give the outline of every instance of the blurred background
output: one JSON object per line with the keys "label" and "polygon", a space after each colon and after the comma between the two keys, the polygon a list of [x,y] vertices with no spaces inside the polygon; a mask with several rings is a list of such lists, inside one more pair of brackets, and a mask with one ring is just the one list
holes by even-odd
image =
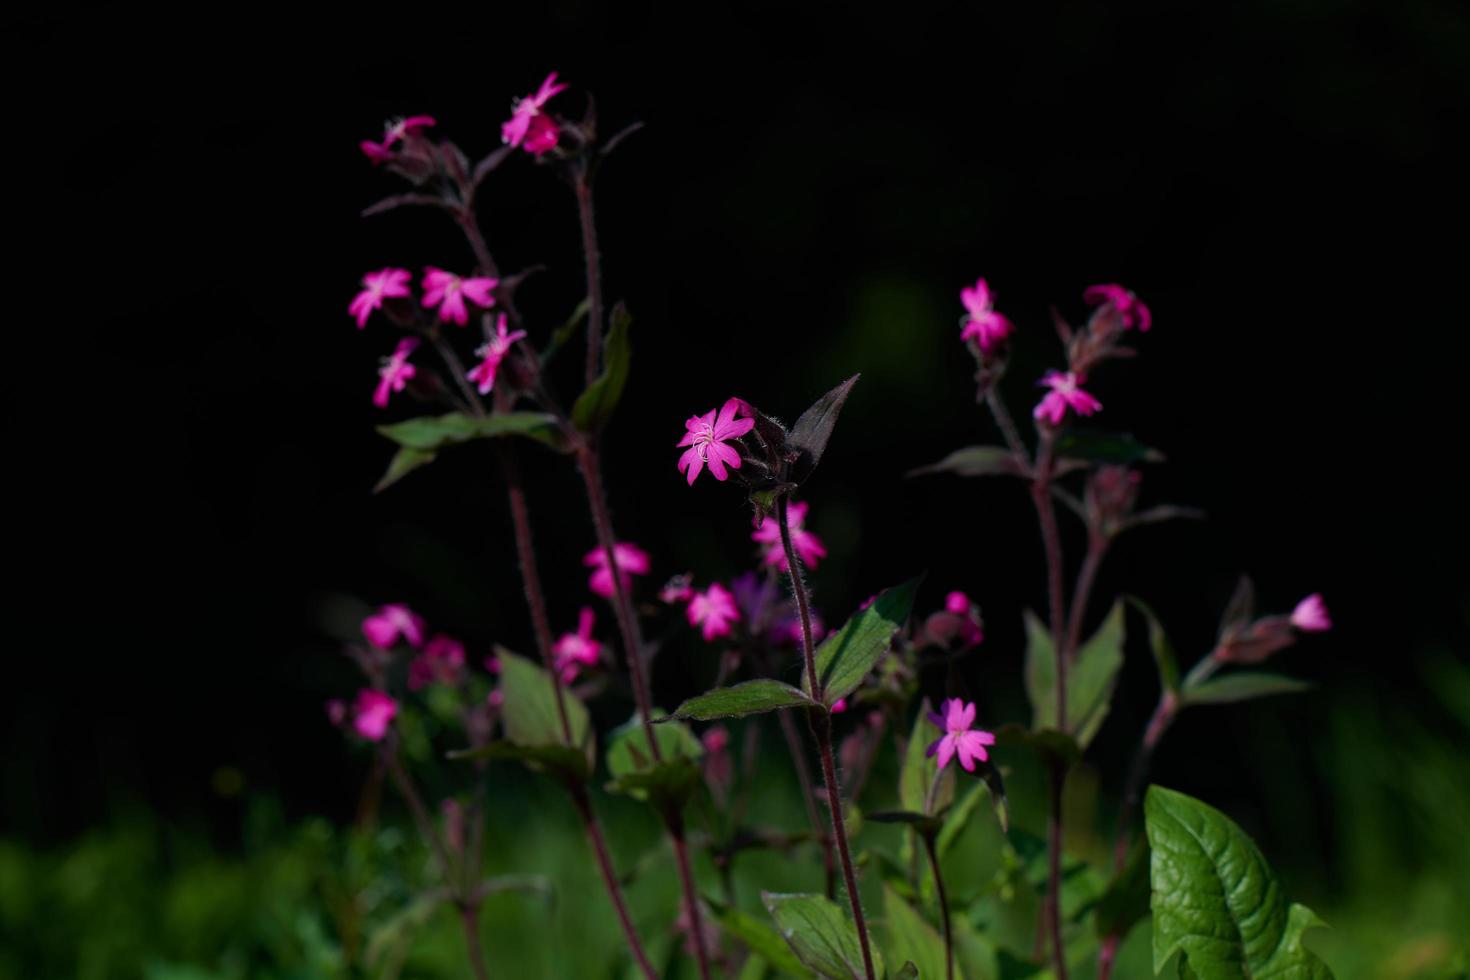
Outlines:
{"label": "blurred background", "polygon": [[[1296,896],[1336,927],[1312,940],[1342,977],[1443,976],[1470,923],[1470,810],[1467,519],[1460,477],[1467,155],[1462,144],[1470,63],[1470,13],[1450,2],[1062,5],[803,11],[772,3],[685,13],[663,7],[399,8],[335,19],[212,10],[167,17],[130,10],[5,14],[1,63],[9,93],[7,222],[22,258],[9,307],[5,403],[9,680],[0,686],[0,977],[335,976],[332,900],[352,874],[380,883],[401,841],[347,836],[368,764],[324,721],[321,702],[356,685],[327,623],[346,600],[405,601],[485,655],[493,642],[529,649],[500,483],[485,454],[464,450],[374,497],[391,448],[371,427],[411,412],[369,403],[387,331],[357,331],[345,311],[364,269],[470,266],[448,221],[408,209],[364,220],[359,210],[400,186],[358,152],[390,116],[428,112],[474,158],[494,148],[511,101],[556,69],[575,90],[557,99],[572,114],[592,91],[604,130],[645,122],[600,174],[598,213],[608,295],[634,315],[634,379],[606,442],[618,532],[654,554],[653,584],[678,571],[726,579],[752,564],[747,512],[731,487],[686,488],[674,468],[683,419],[737,394],[788,420],[848,373],[864,374],[806,499],[832,555],[815,581],[818,606],[838,622],[875,589],[927,570],[925,608],[961,587],[986,608],[987,644],[967,668],[991,721],[1023,720],[1021,610],[1045,602],[1033,514],[1018,485],[903,474],[960,446],[998,438],[973,401],[972,362],[958,343],[960,288],[985,275],[1020,334],[1005,397],[1021,417],[1036,398],[1029,381],[1061,360],[1049,307],[1080,321],[1086,284],[1125,282],[1154,309],[1141,357],[1094,374],[1103,428],[1131,431],[1169,456],[1145,474],[1144,501],[1196,505],[1210,518],[1137,531],[1104,566],[1099,595],[1128,591],[1158,609],[1186,663],[1206,651],[1239,574],[1251,574],[1266,612],[1323,591],[1337,628],[1282,655],[1277,667],[1317,684],[1308,695],[1187,714],[1157,757],[1155,779],[1219,805],[1255,835]],[[522,289],[521,307],[545,335],[582,296],[574,199],[553,172],[516,157],[484,189],[480,215],[502,268],[548,267]],[[555,630],[573,629],[593,534],[571,471],[550,457],[527,460]],[[535,781],[507,770],[493,830],[545,826],[506,866],[592,878],[554,843],[574,826],[563,802]],[[1133,657],[1094,755],[1095,793],[1107,800],[1157,695],[1147,657]],[[670,706],[708,681],[709,649],[672,629],[655,668],[657,700]],[[635,862],[657,839],[637,810],[608,801],[620,861]],[[414,953],[417,975],[434,975],[433,951]]]}

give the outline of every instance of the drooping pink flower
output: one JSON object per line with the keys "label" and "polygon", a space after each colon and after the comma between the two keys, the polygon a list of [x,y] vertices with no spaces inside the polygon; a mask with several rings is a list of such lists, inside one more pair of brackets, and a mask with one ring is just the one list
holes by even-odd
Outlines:
{"label": "drooping pink flower", "polygon": [[410,296],[409,282],[412,274],[407,269],[387,267],[378,271],[365,274],[362,280],[364,289],[357,294],[349,305],[349,314],[355,318],[359,329],[363,329],[372,312],[381,308],[385,299]]}
{"label": "drooping pink flower", "polygon": [[402,603],[393,603],[381,606],[377,612],[365,618],[361,625],[364,635],[373,646],[386,650],[395,645],[400,638],[416,649],[423,643],[425,631],[425,620]]}
{"label": "drooping pink flower", "polygon": [[443,634],[436,634],[425,643],[421,653],[409,664],[408,685],[411,690],[417,690],[432,683],[451,685],[458,683],[466,661],[464,645],[460,641]]}
{"label": "drooping pink flower", "polygon": [[1300,601],[1294,609],[1290,617],[1291,625],[1302,632],[1323,632],[1332,629],[1332,623],[1324,599],[1320,593],[1313,593]]}
{"label": "drooping pink flower", "polygon": [[400,392],[404,390],[409,380],[417,374],[416,366],[408,363],[408,359],[421,342],[413,336],[401,339],[393,354],[383,360],[379,370],[380,379],[373,397],[373,404],[381,409],[387,406],[391,392]]}
{"label": "drooping pink flower", "polygon": [[564,683],[568,683],[575,678],[583,666],[595,665],[599,659],[602,645],[591,636],[595,618],[592,608],[582,607],[580,613],[577,633],[564,633],[554,645],[554,663]]}
{"label": "drooping pink flower", "polygon": [[[631,575],[646,575],[651,569],[650,556],[635,544],[618,542],[613,545],[614,560],[619,574],[623,593],[631,589]],[[608,566],[606,550],[600,547],[587,553],[583,560],[583,565],[595,569],[589,578],[589,587],[595,594],[611,600],[615,593],[612,573]]]}
{"label": "drooping pink flower", "polygon": [[385,736],[398,710],[398,704],[392,697],[383,692],[373,689],[363,689],[358,693],[353,710],[353,726],[358,735],[370,741],[379,741]]}
{"label": "drooping pink flower", "polygon": [[993,296],[984,278],[980,278],[973,287],[966,287],[961,290],[961,300],[967,311],[962,329],[961,341],[974,340],[983,354],[989,355],[999,348],[1013,330],[1013,326],[1007,318],[993,309]]}
{"label": "drooping pink flower", "polygon": [[724,481],[729,477],[725,467],[738,468],[742,465],[739,451],[725,442],[749,433],[755,423],[753,418],[737,418],[737,414],[744,409],[744,402],[737,398],[730,398],[718,411],[712,410],[702,416],[691,416],[686,422],[686,434],[675,446],[688,447],[680,457],[677,469],[686,474],[687,482],[690,486],[707,464],[716,481]]}
{"label": "drooping pink flower", "polygon": [[536,93],[515,101],[511,118],[502,124],[502,140],[512,146],[519,146],[538,157],[555,146],[559,136],[559,128],[551,118],[543,112],[544,106],[553,96],[566,89],[567,85],[556,83],[557,73],[553,72],[547,76]]}
{"label": "drooping pink flower", "polygon": [[438,307],[440,322],[453,322],[461,326],[467,325],[468,317],[465,301],[466,296],[479,306],[488,309],[495,305],[493,291],[499,284],[499,279],[488,277],[461,277],[435,267],[426,267],[422,285],[424,292],[422,303],[425,307]]}
{"label": "drooping pink flower", "polygon": [[392,160],[395,155],[392,149],[393,145],[408,136],[416,134],[420,129],[435,126],[435,118],[425,115],[409,117],[392,122],[386,127],[383,139],[379,142],[364,140],[359,144],[362,151],[375,165]]}
{"label": "drooping pink flower", "polygon": [[701,628],[703,638],[708,642],[731,633],[733,623],[740,620],[740,614],[732,593],[717,583],[712,583],[707,589],[692,596],[686,610],[687,619],[691,625]]}
{"label": "drooping pink flower", "polygon": [[1084,292],[1084,301],[1091,304],[1109,303],[1118,313],[1125,329],[1136,328],[1142,332],[1147,332],[1151,326],[1151,312],[1148,306],[1131,291],[1119,284],[1113,283],[1090,286]]}
{"label": "drooping pink flower", "polygon": [[488,342],[476,350],[476,355],[482,358],[481,363],[467,372],[467,379],[476,383],[481,394],[488,394],[493,388],[498,368],[514,343],[527,335],[523,329],[507,333],[507,316],[502,312],[497,319],[496,333],[492,335]]}
{"label": "drooping pink flower", "polygon": [[329,721],[333,726],[339,726],[344,722],[347,712],[347,707],[344,701],[340,699],[331,699],[326,702],[324,707]]}
{"label": "drooping pink flower", "polygon": [[943,769],[956,754],[960,762],[967,772],[975,772],[976,760],[988,761],[987,746],[995,744],[995,737],[991,732],[971,728],[977,715],[975,703],[966,703],[955,697],[943,703],[944,716],[932,712],[929,717],[932,722],[945,731],[944,735],[929,746],[925,754],[931,757],[937,755],[938,768]]}
{"label": "drooping pink flower", "polygon": [[1033,413],[1036,418],[1054,427],[1061,424],[1069,408],[1083,416],[1089,416],[1102,408],[1101,402],[1078,386],[1086,380],[1072,372],[1061,372],[1049,370],[1037,384],[1051,389],[1036,406]]}
{"label": "drooping pink flower", "polygon": [[[788,526],[793,546],[802,564],[815,568],[821,559],[827,556],[827,550],[819,537],[803,527],[809,508],[805,502],[790,502],[788,506]],[[784,572],[788,570],[788,564],[781,538],[779,516],[772,514],[763,515],[761,524],[752,534],[752,540],[764,546],[763,563],[775,566]]]}

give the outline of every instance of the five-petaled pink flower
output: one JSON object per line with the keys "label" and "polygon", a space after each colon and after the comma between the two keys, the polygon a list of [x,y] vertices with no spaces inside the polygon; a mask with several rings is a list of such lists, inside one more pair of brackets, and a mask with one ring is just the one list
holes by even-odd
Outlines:
{"label": "five-petaled pink flower", "polygon": [[377,612],[365,618],[361,625],[364,635],[372,645],[381,649],[389,649],[401,638],[411,646],[417,648],[424,642],[425,620],[404,604],[394,603],[381,606]]}
{"label": "five-petaled pink flower", "polygon": [[1085,379],[1072,372],[1061,372],[1049,370],[1037,384],[1051,389],[1036,406],[1033,413],[1036,418],[1054,427],[1061,424],[1069,407],[1080,415],[1088,416],[1101,409],[1102,405],[1096,398],[1079,387]]}
{"label": "five-petaled pink flower", "polygon": [[355,317],[359,329],[363,329],[372,312],[381,308],[385,299],[410,296],[409,282],[412,275],[407,269],[388,267],[381,270],[365,274],[362,280],[364,289],[355,296],[349,306],[349,314]]}
{"label": "five-petaled pink flower", "polygon": [[358,693],[353,710],[353,726],[358,735],[370,741],[380,741],[386,734],[398,710],[397,702],[389,695],[374,689],[363,689]]}
{"label": "five-petaled pink flower", "polygon": [[1304,632],[1323,632],[1331,629],[1332,623],[1322,595],[1314,592],[1299,602],[1291,614],[1290,621],[1295,628]]}
{"label": "five-petaled pink flower", "polygon": [[701,628],[703,638],[708,642],[732,632],[731,624],[740,620],[740,614],[732,593],[717,583],[712,583],[705,591],[694,593],[685,611],[690,625]]}
{"label": "five-petaled pink flower", "polygon": [[464,326],[467,322],[465,296],[481,307],[488,309],[495,305],[493,291],[499,284],[499,279],[488,277],[461,277],[434,267],[426,267],[422,285],[424,292],[422,303],[426,307],[439,307],[439,320]]}
{"label": "five-petaled pink flower", "polygon": [[582,667],[597,664],[602,645],[591,636],[595,618],[592,608],[584,607],[580,609],[577,633],[564,633],[554,645],[554,662],[563,682],[568,683],[574,680]]}
{"label": "five-petaled pink flower", "polygon": [[421,129],[435,125],[435,118],[425,115],[420,115],[398,120],[389,124],[381,142],[365,140],[360,142],[361,151],[376,165],[394,159],[393,145],[402,139],[415,134]]}
{"label": "five-petaled pink flower", "polygon": [[457,640],[444,634],[436,634],[425,643],[420,654],[409,664],[408,683],[410,690],[418,690],[432,683],[437,684],[453,685],[458,683],[466,660],[464,644]]}
{"label": "five-petaled pink flower", "polygon": [[[827,550],[819,537],[804,528],[804,521],[809,508],[805,502],[791,502],[788,506],[788,526],[793,546],[802,564],[815,568],[821,559],[827,556]],[[762,544],[765,548],[762,563],[775,566],[784,572],[788,570],[788,564],[781,538],[779,517],[769,514],[763,517],[761,525],[752,533],[752,540]]]}
{"label": "five-petaled pink flower", "polygon": [[1151,326],[1151,312],[1148,306],[1131,291],[1118,283],[1089,286],[1084,292],[1084,301],[1091,304],[1107,303],[1117,311],[1125,329],[1136,328],[1142,332],[1147,332]]}
{"label": "five-petaled pink flower", "polygon": [[982,277],[973,287],[966,287],[961,290],[961,300],[967,311],[961,334],[961,341],[974,339],[983,355],[991,355],[1011,333],[1013,328],[1009,320],[993,309],[993,298],[987,283]]}
{"label": "five-petaled pink flower", "polygon": [[512,117],[502,125],[502,140],[512,146],[519,146],[538,157],[555,146],[559,137],[559,126],[542,110],[548,100],[568,87],[563,84],[557,84],[557,72],[551,72],[543,82],[537,92],[515,102]]}
{"label": "five-petaled pink flower", "polygon": [[681,455],[678,464],[679,471],[686,473],[687,483],[691,485],[706,465],[716,480],[724,481],[729,477],[725,467],[738,468],[742,465],[739,451],[725,442],[747,434],[755,425],[754,419],[736,417],[744,408],[744,402],[737,398],[730,398],[718,411],[712,410],[702,416],[691,416],[686,422],[687,434],[675,445],[689,448]]}
{"label": "five-petaled pink flower", "polygon": [[498,317],[496,331],[485,344],[476,350],[476,355],[482,358],[481,363],[467,372],[467,379],[476,383],[481,394],[488,394],[493,388],[498,369],[513,344],[526,336],[526,331],[522,330],[507,332],[507,316],[502,312]]}
{"label": "five-petaled pink flower", "polygon": [[386,407],[389,400],[390,392],[401,392],[417,372],[415,366],[408,363],[408,359],[420,342],[417,338],[409,337],[401,339],[393,354],[383,360],[379,371],[380,379],[374,394],[373,403],[380,408]]}
{"label": "five-petaled pink flower", "polygon": [[991,732],[971,728],[977,715],[975,703],[966,703],[956,697],[946,701],[942,706],[945,713],[943,717],[935,713],[929,715],[931,721],[937,726],[945,730],[945,734],[928,747],[926,754],[931,757],[937,755],[938,768],[943,769],[956,754],[967,772],[974,772],[976,761],[988,761],[987,746],[995,744],[995,737]]}
{"label": "five-petaled pink flower", "polygon": [[[636,545],[619,542],[613,545],[614,560],[619,573],[622,590],[625,594],[631,587],[631,575],[646,575],[651,569],[650,555]],[[589,578],[589,587],[597,595],[610,599],[614,596],[614,584],[605,549],[599,547],[584,555],[583,565],[595,569]]]}

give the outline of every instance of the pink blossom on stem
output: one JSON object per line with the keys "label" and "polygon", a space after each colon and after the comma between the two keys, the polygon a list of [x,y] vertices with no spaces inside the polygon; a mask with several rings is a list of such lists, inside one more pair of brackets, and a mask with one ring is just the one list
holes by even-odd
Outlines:
{"label": "pink blossom on stem", "polygon": [[[809,508],[805,502],[791,502],[788,506],[788,525],[793,547],[802,563],[814,569],[821,559],[827,556],[827,551],[822,541],[813,533],[805,529],[804,524]],[[760,525],[752,534],[752,540],[764,545],[763,563],[769,565],[774,565],[784,572],[788,570],[788,563],[781,537],[779,517],[769,514],[764,516]]]}
{"label": "pink blossom on stem", "polygon": [[386,734],[398,710],[397,702],[386,693],[373,689],[363,689],[358,693],[353,710],[353,726],[358,735],[370,741],[380,741]]}
{"label": "pink blossom on stem", "polygon": [[601,644],[592,637],[592,631],[595,620],[594,611],[586,606],[580,609],[577,633],[564,633],[554,645],[554,663],[564,683],[572,681],[584,666],[596,665],[600,656]]}
{"label": "pink blossom on stem", "polygon": [[1101,402],[1078,386],[1086,380],[1072,372],[1061,372],[1049,370],[1037,384],[1051,389],[1036,406],[1033,413],[1038,420],[1054,427],[1061,424],[1069,408],[1083,416],[1089,416],[1102,408]]}
{"label": "pink blossom on stem", "polygon": [[961,341],[974,340],[983,354],[989,355],[995,352],[1014,330],[1008,319],[993,309],[993,297],[985,280],[981,277],[973,287],[966,287],[961,290],[961,300],[967,311],[962,329]]}
{"label": "pink blossom on stem", "polygon": [[417,134],[420,129],[435,126],[435,118],[426,115],[410,116],[393,122],[387,126],[382,142],[363,140],[359,144],[362,151],[375,165],[392,160],[395,155],[392,149],[393,145],[408,136]]}
{"label": "pink blossom on stem", "polygon": [[1151,327],[1151,312],[1148,306],[1131,291],[1118,283],[1089,286],[1084,293],[1084,301],[1091,304],[1109,304],[1118,312],[1124,329],[1135,328],[1146,333]]}
{"label": "pink blossom on stem", "polygon": [[514,104],[511,118],[502,124],[502,140],[512,146],[518,146],[538,157],[555,146],[559,136],[559,127],[542,109],[553,96],[566,89],[567,85],[556,83],[557,73],[551,72],[535,93],[517,100]]}
{"label": "pink blossom on stem", "polygon": [[1322,595],[1318,593],[1313,593],[1300,601],[1294,609],[1290,617],[1291,625],[1302,632],[1323,632],[1331,629],[1332,623]]}
{"label": "pink blossom on stem", "polygon": [[424,292],[422,303],[424,307],[438,307],[440,322],[453,322],[461,326],[467,325],[468,317],[465,301],[466,297],[482,308],[492,308],[495,304],[493,292],[500,280],[490,277],[462,277],[434,267],[426,267],[422,285]]}
{"label": "pink blossom on stem", "polygon": [[409,664],[408,685],[411,690],[417,690],[432,683],[451,685],[458,683],[465,664],[465,648],[461,642],[444,634],[437,634],[424,645],[421,653]]}
{"label": "pink blossom on stem", "polygon": [[717,583],[713,583],[704,592],[696,592],[691,598],[686,610],[687,619],[691,625],[701,628],[703,638],[708,642],[731,633],[733,623],[740,620],[740,614],[732,593]]}
{"label": "pink blossom on stem", "polygon": [[480,394],[488,394],[493,388],[498,368],[514,343],[526,336],[526,331],[522,330],[507,332],[507,316],[502,312],[498,317],[495,334],[483,345],[476,350],[476,355],[482,358],[481,363],[467,372],[467,379],[476,383]]}
{"label": "pink blossom on stem", "polygon": [[408,337],[401,339],[393,354],[383,360],[379,370],[379,381],[373,397],[373,404],[381,409],[387,406],[391,392],[402,392],[408,383],[417,373],[416,367],[407,361],[420,342],[417,338]]}
{"label": "pink blossom on stem", "polygon": [[364,635],[373,646],[385,650],[391,648],[401,638],[411,646],[417,648],[423,643],[426,628],[424,619],[403,604],[394,603],[381,606],[378,611],[364,619],[361,625]]}
{"label": "pink blossom on stem", "polygon": [[944,717],[932,712],[929,717],[932,722],[945,731],[944,735],[929,746],[926,753],[930,757],[937,755],[937,762],[940,769],[944,768],[954,756],[958,755],[961,764],[967,772],[975,772],[976,760],[988,761],[987,746],[995,744],[995,737],[991,732],[971,728],[974,722],[977,710],[974,703],[967,703],[957,698],[943,702]]}
{"label": "pink blossom on stem", "polygon": [[381,308],[385,299],[410,296],[409,282],[412,274],[407,269],[387,267],[378,271],[365,274],[362,280],[364,289],[355,296],[349,306],[348,311],[356,320],[359,329],[363,329],[372,313]]}
{"label": "pink blossom on stem", "polygon": [[690,447],[680,456],[677,468],[686,475],[687,483],[691,485],[706,465],[717,481],[724,481],[729,477],[725,467],[740,468],[741,462],[739,451],[725,442],[745,435],[754,427],[754,419],[735,417],[746,406],[739,398],[730,398],[718,411],[712,410],[702,416],[691,416],[686,422],[687,433],[675,446]]}
{"label": "pink blossom on stem", "polygon": [[[631,587],[631,575],[646,575],[651,569],[650,556],[635,544],[618,542],[613,545],[613,552],[622,587],[625,594]],[[595,594],[610,600],[615,594],[612,573],[608,566],[606,550],[600,547],[587,553],[582,561],[585,566],[595,569],[589,578],[589,587]]]}

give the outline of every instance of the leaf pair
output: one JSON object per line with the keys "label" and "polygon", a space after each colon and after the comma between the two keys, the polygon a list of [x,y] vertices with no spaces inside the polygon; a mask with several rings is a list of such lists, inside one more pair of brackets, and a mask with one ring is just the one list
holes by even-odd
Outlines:
{"label": "leaf pair", "polygon": [[1124,623],[1122,605],[1117,603],[1097,632],[1080,647],[1068,666],[1065,727],[1057,723],[1057,653],[1051,632],[1031,613],[1025,614],[1028,640],[1026,663],[1026,687],[1033,711],[1032,730],[1036,732],[1051,730],[1070,734],[1080,750],[1087,747],[1106,718],[1123,660]]}
{"label": "leaf pair", "polygon": [[377,431],[400,446],[384,475],[373,488],[376,493],[395,483],[411,472],[434,461],[438,452],[449,446],[478,439],[512,437],[533,439],[560,451],[566,449],[563,434],[554,416],[536,412],[510,412],[478,417],[459,412],[436,416],[423,416],[379,427]]}

